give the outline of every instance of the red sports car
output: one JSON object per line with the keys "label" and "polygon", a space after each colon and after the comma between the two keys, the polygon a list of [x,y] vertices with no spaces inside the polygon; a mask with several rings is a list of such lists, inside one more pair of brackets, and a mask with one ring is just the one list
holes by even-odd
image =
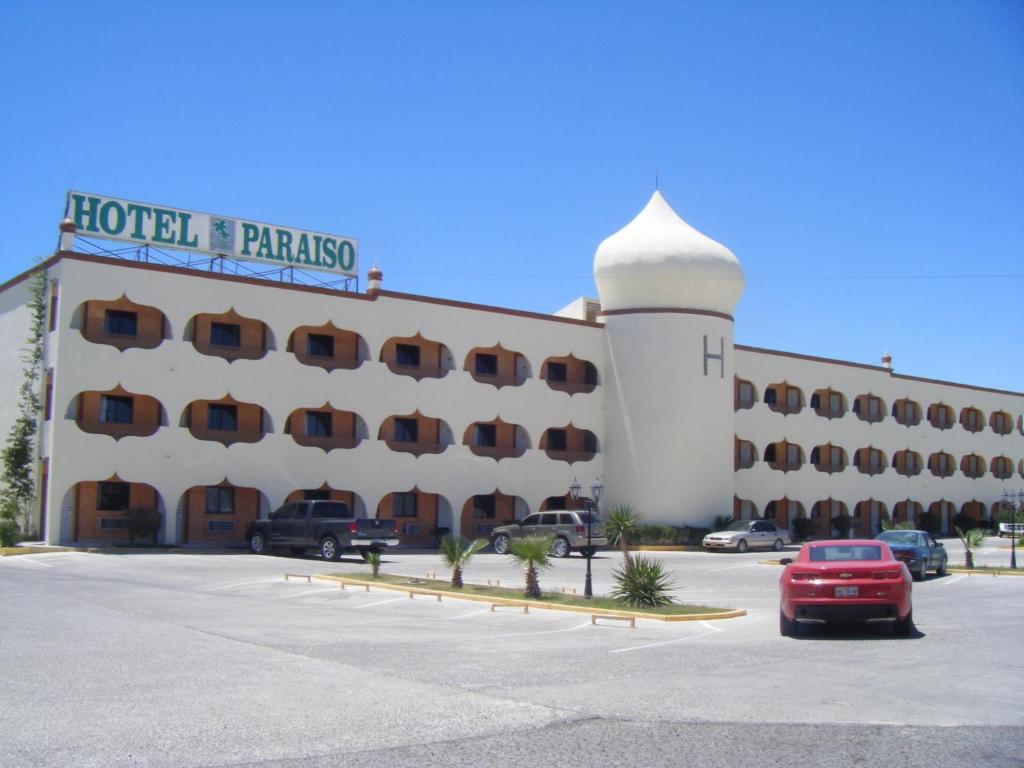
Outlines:
{"label": "red sports car", "polygon": [[811,542],[803,545],[795,561],[786,558],[781,561],[786,566],[781,578],[780,631],[785,637],[795,634],[798,626],[849,622],[882,623],[893,625],[895,635],[908,636],[913,632],[912,606],[912,577],[905,564],[895,559],[887,544],[878,540],[843,539]]}

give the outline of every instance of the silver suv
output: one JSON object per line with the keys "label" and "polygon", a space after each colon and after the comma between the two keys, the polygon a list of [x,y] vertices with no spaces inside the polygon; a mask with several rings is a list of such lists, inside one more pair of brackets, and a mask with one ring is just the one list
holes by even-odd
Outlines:
{"label": "silver suv", "polygon": [[596,548],[607,544],[603,523],[594,515],[591,527],[591,552],[587,552],[587,525],[591,517],[590,513],[585,511],[572,510],[568,511],[546,512],[532,514],[513,524],[497,527],[492,531],[491,538],[495,552],[499,554],[507,554],[510,540],[531,536],[553,536],[552,555],[561,558],[569,556],[572,551],[579,551],[585,557],[592,554]]}

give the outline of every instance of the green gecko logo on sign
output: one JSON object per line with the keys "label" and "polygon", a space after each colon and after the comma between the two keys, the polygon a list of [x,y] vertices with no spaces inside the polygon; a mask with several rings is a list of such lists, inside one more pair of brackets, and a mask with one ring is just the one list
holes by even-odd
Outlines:
{"label": "green gecko logo on sign", "polygon": [[79,234],[187,250],[210,254],[264,262],[271,261],[290,266],[349,275],[357,274],[357,240],[350,238],[166,207],[72,191],[68,193],[67,214],[74,222]]}

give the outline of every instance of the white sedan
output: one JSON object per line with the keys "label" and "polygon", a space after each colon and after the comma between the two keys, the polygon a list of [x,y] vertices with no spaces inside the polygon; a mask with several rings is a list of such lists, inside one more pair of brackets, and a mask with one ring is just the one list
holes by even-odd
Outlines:
{"label": "white sedan", "polygon": [[765,520],[735,521],[724,530],[706,535],[702,543],[703,547],[710,550],[721,549],[734,549],[738,552],[744,552],[751,548],[772,549],[778,551],[791,542],[790,535],[786,529],[779,528],[772,522]]}

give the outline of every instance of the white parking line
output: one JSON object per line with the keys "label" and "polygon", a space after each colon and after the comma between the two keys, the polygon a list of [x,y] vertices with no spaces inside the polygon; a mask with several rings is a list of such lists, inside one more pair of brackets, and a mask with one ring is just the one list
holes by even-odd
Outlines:
{"label": "white parking line", "polygon": [[740,565],[736,565],[722,568],[713,569],[709,572],[719,572],[726,571],[743,568],[754,567],[760,564],[757,562],[753,562],[751,563],[745,563]]}
{"label": "white parking line", "polygon": [[361,609],[374,607],[386,604],[406,600],[408,599],[405,597],[401,597],[399,598],[394,598],[363,605],[356,606],[357,609]]}
{"label": "white parking line", "polygon": [[[681,638],[625,648],[611,650],[609,653],[616,654],[679,643],[714,634],[723,630],[712,628],[710,630],[699,634]],[[705,623],[701,622],[702,626]]]}
{"label": "white parking line", "polygon": [[11,556],[2,558],[3,561],[22,562],[28,563],[42,567],[50,568],[53,566],[37,560],[30,555],[18,555],[16,556]]}
{"label": "white parking line", "polygon": [[574,631],[591,625],[589,621],[576,626],[561,629],[526,632],[511,633],[494,636],[495,639],[524,636],[544,635]]}
{"label": "white parking line", "polygon": [[281,581],[280,577],[271,578],[251,581],[239,582],[207,589],[206,592],[212,592],[237,588],[239,587],[255,585]]}
{"label": "white parking line", "polygon": [[954,583],[963,579],[968,578],[968,574],[964,574],[939,582],[943,585],[948,585]]}
{"label": "white parking line", "polygon": [[446,619],[452,620],[464,618],[483,614],[492,612],[490,609],[484,609],[480,610],[455,616],[443,617]]}
{"label": "white parking line", "polygon": [[321,587],[323,588],[309,589],[303,591],[285,595],[275,598],[275,599],[280,600],[291,599],[297,597],[318,593],[331,592],[338,592],[337,588],[329,587]]}

